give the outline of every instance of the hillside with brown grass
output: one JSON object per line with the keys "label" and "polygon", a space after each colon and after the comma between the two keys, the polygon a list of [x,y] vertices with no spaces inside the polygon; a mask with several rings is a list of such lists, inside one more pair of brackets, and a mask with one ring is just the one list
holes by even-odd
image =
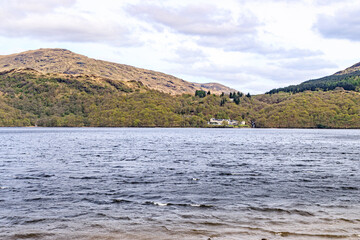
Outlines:
{"label": "hillside with brown grass", "polygon": [[139,81],[149,88],[174,95],[179,95],[185,93],[193,94],[196,90],[200,90],[210,91],[215,94],[227,93],[237,91],[217,83],[202,84],[189,82],[164,73],[148,70],[127,65],[98,60],[74,53],[65,49],[38,49],[15,54],[0,56],[0,71],[5,71],[17,68],[29,68],[34,69],[43,73],[56,73],[70,75],[81,75],[96,76],[124,82]]}

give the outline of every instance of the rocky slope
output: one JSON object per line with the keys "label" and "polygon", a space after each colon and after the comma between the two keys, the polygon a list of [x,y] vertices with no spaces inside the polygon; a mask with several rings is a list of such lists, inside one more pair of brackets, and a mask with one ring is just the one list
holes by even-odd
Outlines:
{"label": "rocky slope", "polygon": [[197,90],[201,89],[207,91],[217,94],[232,92],[236,90],[217,83],[201,84],[188,82],[170,75],[158,72],[110,62],[89,58],[85,56],[77,54],[65,49],[38,49],[10,55],[0,56],[0,71],[5,71],[17,68],[29,68],[46,73],[56,73],[72,75],[93,75],[105,78],[127,82],[132,81],[141,81],[146,87],[167,93],[175,95],[186,93],[193,94]]}

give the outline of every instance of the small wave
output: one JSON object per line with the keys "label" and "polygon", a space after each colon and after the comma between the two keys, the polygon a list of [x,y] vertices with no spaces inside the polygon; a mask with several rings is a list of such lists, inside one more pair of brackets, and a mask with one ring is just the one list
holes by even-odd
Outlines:
{"label": "small wave", "polygon": [[92,228],[96,228],[103,229],[106,227],[104,225],[96,223],[92,224],[90,224],[91,229]]}
{"label": "small wave", "polygon": [[168,203],[154,202],[150,201],[152,202],[148,202],[144,203],[146,204],[150,205],[148,204],[159,206],[172,206],[189,207],[193,207],[206,208],[210,208],[214,207],[212,205],[200,204],[194,204],[172,203]]}
{"label": "small wave", "polygon": [[108,217],[106,214],[102,213],[96,213],[95,215],[98,217]]}
{"label": "small wave", "polygon": [[132,201],[123,199],[112,199],[112,202],[115,203],[132,203]]}
{"label": "small wave", "polygon": [[32,224],[46,221],[49,219],[42,218],[40,219],[35,219],[24,221],[24,224]]}
{"label": "small wave", "polygon": [[242,227],[251,231],[259,231],[269,233],[276,236],[285,237],[304,237],[314,239],[312,238],[321,239],[350,239],[356,237],[360,237],[355,234],[350,235],[330,234],[324,234],[318,233],[320,234],[314,233],[315,234],[309,233],[289,232],[285,231],[281,231],[281,232],[269,230],[264,228],[256,227]]}
{"label": "small wave", "polygon": [[29,176],[16,176],[15,179],[20,180],[34,180],[39,179],[39,177]]}
{"label": "small wave", "polygon": [[354,224],[358,224],[360,221],[360,219],[350,220],[352,219],[339,218],[338,220],[345,222]]}
{"label": "small wave", "polygon": [[40,178],[49,178],[54,176],[55,175],[42,173],[37,176]]}
{"label": "small wave", "polygon": [[121,160],[124,161],[130,162],[138,160],[138,157],[134,158],[127,158]]}
{"label": "small wave", "polygon": [[13,238],[16,239],[40,239],[42,238],[54,236],[56,234],[50,233],[21,233],[13,235]]}
{"label": "small wave", "polygon": [[71,215],[66,215],[65,218],[70,219],[78,218],[84,216],[89,215],[89,212],[81,212],[83,213],[78,213]]}
{"label": "small wave", "polygon": [[359,188],[358,187],[348,186],[344,186],[340,188],[343,190],[359,190]]}
{"label": "small wave", "polygon": [[119,165],[111,167],[113,168],[117,168],[117,169],[121,168],[125,168],[123,167],[125,166]]}
{"label": "small wave", "polygon": [[347,235],[326,234],[316,234],[304,233],[286,232],[273,232],[275,235],[283,237],[295,236],[302,237],[320,238],[327,239],[350,239],[348,238],[356,237],[356,235],[351,236]]}
{"label": "small wave", "polygon": [[99,179],[99,177],[93,176],[78,177],[75,177],[71,176],[68,178],[73,179],[88,180]]}
{"label": "small wave", "polygon": [[243,175],[240,173],[235,173],[227,172],[226,172],[219,173],[219,176],[230,176]]}
{"label": "small wave", "polygon": [[215,226],[213,227],[218,226],[226,226],[228,225],[224,223],[214,222],[204,221],[206,222],[199,223],[201,224],[209,226]]}
{"label": "small wave", "polygon": [[82,177],[79,179],[86,180],[95,179],[99,179],[99,177],[93,176],[84,176],[86,177]]}
{"label": "small wave", "polygon": [[22,180],[35,180],[45,178],[49,178],[55,176],[50,174],[40,173],[42,174],[30,175],[19,175],[15,177],[15,179]]}
{"label": "small wave", "polygon": [[111,216],[109,217],[115,220],[118,220],[129,221],[132,219],[128,217],[121,217]]}
{"label": "small wave", "polygon": [[2,186],[0,186],[0,190],[8,189],[8,187]]}
{"label": "small wave", "polygon": [[23,200],[26,202],[41,201],[48,200],[50,199],[39,197],[35,197],[33,198],[27,198]]}
{"label": "small wave", "polygon": [[103,201],[87,198],[82,198],[81,201],[84,201],[92,203],[99,205],[104,205],[109,204],[111,203],[107,201]]}
{"label": "small wave", "polygon": [[336,221],[340,221],[348,223],[357,224],[360,222],[360,219],[353,219],[339,218],[335,219],[331,218],[322,218],[320,219],[328,222]]}
{"label": "small wave", "polygon": [[303,216],[314,216],[314,214],[310,212],[305,211],[296,209],[288,209],[290,210],[279,208],[266,208],[250,207],[251,210],[265,212],[273,212],[289,214],[295,214]]}
{"label": "small wave", "polygon": [[167,206],[170,204],[166,203],[152,202],[152,204],[159,206]]}
{"label": "small wave", "polygon": [[160,182],[158,181],[125,181],[127,180],[123,181],[123,183],[127,184],[131,184],[135,185],[140,184],[155,184]]}

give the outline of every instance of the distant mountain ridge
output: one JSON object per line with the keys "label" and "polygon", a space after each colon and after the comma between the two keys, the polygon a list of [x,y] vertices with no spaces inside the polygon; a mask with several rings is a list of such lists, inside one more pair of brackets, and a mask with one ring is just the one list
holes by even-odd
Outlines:
{"label": "distant mountain ridge", "polygon": [[72,75],[94,75],[105,78],[127,82],[132,81],[141,81],[146,87],[167,93],[175,95],[186,93],[193,94],[196,90],[200,90],[210,91],[216,94],[227,93],[236,91],[236,90],[217,83],[210,83],[204,84],[188,82],[170,75],[158,72],[139,68],[127,65],[115,63],[89,58],[83,55],[77,54],[65,49],[37,49],[15,54],[0,56],[0,71],[5,71],[18,68],[29,68],[46,73],[56,73]]}
{"label": "distant mountain ridge", "polygon": [[342,88],[345,90],[356,91],[360,91],[360,62],[352,66],[341,71],[335,73],[335,74],[317,79],[309,80],[304,82],[297,85],[291,85],[287,87],[281,88],[273,89],[266,94],[272,94],[280,92],[290,92],[294,93],[303,92],[308,90],[313,91],[321,90],[326,91],[333,90],[337,88]]}

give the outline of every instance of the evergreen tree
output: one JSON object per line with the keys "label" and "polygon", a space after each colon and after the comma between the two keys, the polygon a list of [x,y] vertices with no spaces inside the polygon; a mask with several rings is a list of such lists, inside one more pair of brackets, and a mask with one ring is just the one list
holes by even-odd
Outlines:
{"label": "evergreen tree", "polygon": [[204,98],[206,96],[206,92],[202,90],[196,90],[195,92],[195,96],[197,96],[201,98]]}
{"label": "evergreen tree", "polygon": [[224,105],[226,101],[225,98],[222,98],[220,104],[220,106],[223,106]]}
{"label": "evergreen tree", "polygon": [[239,96],[235,96],[234,98],[234,102],[238,105],[240,104],[240,97]]}

